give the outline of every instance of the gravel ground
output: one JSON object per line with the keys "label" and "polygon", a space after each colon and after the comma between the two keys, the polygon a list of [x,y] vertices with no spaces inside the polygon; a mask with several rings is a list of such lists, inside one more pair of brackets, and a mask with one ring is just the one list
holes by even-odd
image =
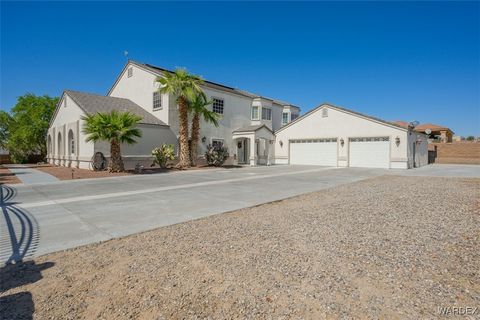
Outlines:
{"label": "gravel ground", "polygon": [[35,263],[4,267],[2,271],[0,314],[18,318],[33,312],[36,319],[202,319],[251,318],[272,319],[306,318],[310,319],[339,318],[428,319],[439,318],[438,307],[480,307],[480,204],[479,199],[480,179],[466,179],[384,176],[264,205],[171,226],[124,238],[39,257]]}

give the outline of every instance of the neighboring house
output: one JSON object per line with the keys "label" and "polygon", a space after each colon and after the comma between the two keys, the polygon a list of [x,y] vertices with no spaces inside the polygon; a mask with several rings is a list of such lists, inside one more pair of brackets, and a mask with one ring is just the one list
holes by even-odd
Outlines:
{"label": "neighboring house", "polygon": [[429,133],[429,137],[434,140],[437,140],[443,143],[451,143],[453,140],[453,136],[454,132],[449,128],[444,126],[432,124],[431,123],[427,123],[425,124],[421,124],[414,128],[417,132],[426,133],[427,129],[428,130],[432,133]]}
{"label": "neighboring house", "polygon": [[[202,122],[198,154],[203,154],[208,144],[228,146],[233,163],[255,165],[282,164],[296,164],[365,167],[394,168],[408,168],[428,164],[426,136],[407,128],[328,104],[323,104],[299,118],[300,108],[289,103],[268,98],[206,80],[202,88],[212,102],[211,109],[222,116],[218,127]],[[92,158],[98,151],[109,157],[108,143],[85,142],[85,136],[82,132],[82,115],[115,110],[127,110],[143,117],[140,126],[143,135],[135,145],[121,145],[126,168],[133,168],[137,162],[148,166],[151,162],[151,149],[164,143],[174,144],[178,151],[178,108],[173,96],[158,93],[159,84],[155,80],[170,71],[147,64],[129,61],[120,74],[106,96],[102,96],[66,90],[61,97],[50,126],[47,141],[49,163],[90,169]]]}
{"label": "neighboring house", "polygon": [[[450,143],[454,141],[453,136],[454,132],[450,128],[443,126],[433,124],[430,123],[420,124],[413,129],[418,132],[426,134],[427,131],[431,132],[428,134],[430,142],[434,141],[435,142]],[[394,121],[393,123],[397,124],[406,128],[409,126],[409,123],[404,121]]]}

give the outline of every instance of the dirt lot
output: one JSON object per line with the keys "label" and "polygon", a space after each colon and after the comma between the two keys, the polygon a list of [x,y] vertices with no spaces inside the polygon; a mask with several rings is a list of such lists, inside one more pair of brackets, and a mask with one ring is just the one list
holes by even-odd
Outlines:
{"label": "dirt lot", "polygon": [[4,183],[7,184],[15,184],[20,183],[20,180],[8,169],[0,165],[0,184]]}
{"label": "dirt lot", "polygon": [[167,227],[136,235],[40,257],[33,263],[2,268],[0,314],[13,318],[34,314],[35,319],[152,319],[301,318],[314,319],[335,318],[428,319],[439,318],[438,307],[480,307],[480,201],[480,179],[462,179],[388,176],[368,180],[268,204]]}
{"label": "dirt lot", "polygon": [[[90,170],[49,165],[48,163],[43,165],[31,165],[31,167],[42,171],[50,174],[56,177],[61,180],[72,180],[72,169],[73,171],[73,179],[98,178],[131,175],[136,174],[132,171],[129,171],[117,173],[111,173],[107,171],[94,171]],[[143,169],[142,174],[147,174],[162,173],[172,171],[177,171],[179,170],[172,167],[166,169],[162,169],[158,167],[147,167]],[[211,169],[215,167],[203,165],[202,166],[192,167],[186,170],[194,170]]]}

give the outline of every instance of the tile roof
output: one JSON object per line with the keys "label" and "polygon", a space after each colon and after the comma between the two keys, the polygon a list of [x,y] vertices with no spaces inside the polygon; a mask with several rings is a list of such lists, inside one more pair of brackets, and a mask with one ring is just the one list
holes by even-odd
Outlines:
{"label": "tile roof", "polygon": [[114,110],[123,111],[123,112],[128,111],[143,118],[139,123],[148,124],[166,126],[166,124],[130,100],[128,99],[120,98],[80,92],[71,90],[65,90],[65,93],[73,99],[84,112],[88,114],[101,113],[108,113]]}
{"label": "tile roof", "polygon": [[415,130],[420,131],[424,131],[427,129],[429,129],[433,131],[446,130],[452,130],[447,127],[443,126],[429,123],[424,123],[426,124],[421,124],[415,127]]}

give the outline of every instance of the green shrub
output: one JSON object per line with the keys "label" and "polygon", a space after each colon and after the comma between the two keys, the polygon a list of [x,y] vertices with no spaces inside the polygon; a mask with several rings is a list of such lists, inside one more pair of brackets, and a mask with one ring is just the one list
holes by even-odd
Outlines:
{"label": "green shrub", "polygon": [[159,148],[156,148],[152,150],[152,155],[154,158],[152,166],[158,165],[162,168],[166,168],[167,164],[169,160],[173,160],[175,159],[174,146],[170,144],[169,145],[165,144],[161,144],[163,145]]}
{"label": "green shrub", "polygon": [[227,148],[222,146],[217,146],[208,145],[207,150],[205,154],[205,158],[208,165],[212,166],[219,166],[223,165],[223,164],[229,156]]}

